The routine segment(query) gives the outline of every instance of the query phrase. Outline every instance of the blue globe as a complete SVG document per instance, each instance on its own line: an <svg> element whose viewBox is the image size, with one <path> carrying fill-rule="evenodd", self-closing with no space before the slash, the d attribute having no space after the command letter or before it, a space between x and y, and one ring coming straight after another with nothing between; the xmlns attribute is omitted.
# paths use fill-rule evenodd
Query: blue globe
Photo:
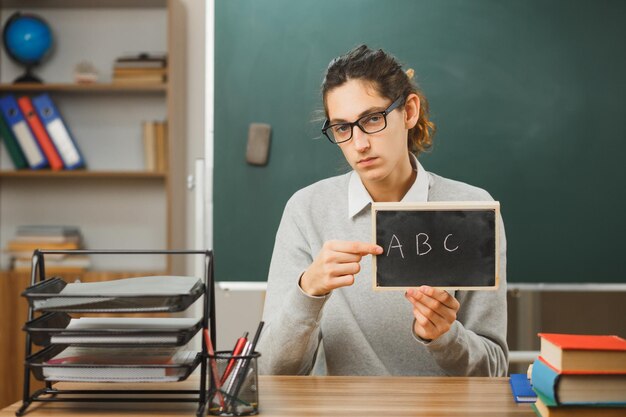
<svg viewBox="0 0 626 417"><path fill-rule="evenodd" d="M30 67L38 64L45 58L52 48L53 40L52 31L46 22L38 16L30 14L23 14L16 12L8 19L3 32L3 38L5 47L10 57L21 64Z"/></svg>

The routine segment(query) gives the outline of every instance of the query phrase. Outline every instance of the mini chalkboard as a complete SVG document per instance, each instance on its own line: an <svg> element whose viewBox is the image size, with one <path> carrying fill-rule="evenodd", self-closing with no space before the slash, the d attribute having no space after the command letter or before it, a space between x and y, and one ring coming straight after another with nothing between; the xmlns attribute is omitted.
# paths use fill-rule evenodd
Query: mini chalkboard
<svg viewBox="0 0 626 417"><path fill-rule="evenodd" d="M438 288L471 290L488 289L496 289L498 285L498 242L499 203L494 201L480 202L379 203L372 203L373 241L384 249L383 254L373 257L373 278L375 290L404 290L409 287L427 285Z"/></svg>

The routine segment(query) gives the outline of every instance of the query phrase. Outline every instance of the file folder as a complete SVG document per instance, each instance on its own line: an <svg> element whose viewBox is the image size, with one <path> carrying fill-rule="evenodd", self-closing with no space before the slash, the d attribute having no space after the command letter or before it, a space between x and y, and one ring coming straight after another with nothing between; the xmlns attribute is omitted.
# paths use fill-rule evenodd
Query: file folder
<svg viewBox="0 0 626 417"><path fill-rule="evenodd" d="M15 98L10 94L0 98L0 109L8 125L12 131L31 169L40 169L48 166L48 162L39 146L38 142L29 127L21 111Z"/></svg>
<svg viewBox="0 0 626 417"><path fill-rule="evenodd" d="M11 130L7 124L3 116L0 113L0 137L4 142L6 148L16 170L17 169L21 169L28 168L29 166L16 139Z"/></svg>
<svg viewBox="0 0 626 417"><path fill-rule="evenodd" d="M63 170L63 163L43 124L35 112L30 97L24 96L17 99L18 105L22 112L41 149L48 160L50 167L54 170Z"/></svg>
<svg viewBox="0 0 626 417"><path fill-rule="evenodd" d="M60 155L66 168L71 169L83 168L86 165L84 159L73 137L49 95L45 93L32 98L32 103L36 111Z"/></svg>

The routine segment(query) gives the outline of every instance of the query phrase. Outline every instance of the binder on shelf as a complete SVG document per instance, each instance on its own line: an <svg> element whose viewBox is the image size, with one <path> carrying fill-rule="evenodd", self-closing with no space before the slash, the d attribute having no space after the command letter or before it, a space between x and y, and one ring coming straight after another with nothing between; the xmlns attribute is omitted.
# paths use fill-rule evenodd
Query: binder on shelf
<svg viewBox="0 0 626 417"><path fill-rule="evenodd" d="M40 147L48 160L51 169L56 170L62 170L64 166L55 146L51 140L46 130L41 121L35 112L31 100L28 96L23 96L18 98L17 102L31 130L39 144Z"/></svg>
<svg viewBox="0 0 626 417"><path fill-rule="evenodd" d="M48 166L48 162L37 141L20 110L17 102L14 96L10 95L6 95L0 99L0 109L8 125L12 131L19 144L28 164L31 169L40 169Z"/></svg>
<svg viewBox="0 0 626 417"><path fill-rule="evenodd" d="M32 103L36 111L58 151L64 164L67 169L75 169L85 167L85 163L84 158L61 115L48 94L44 94L32 98Z"/></svg>
<svg viewBox="0 0 626 417"><path fill-rule="evenodd" d="M11 130L7 124L2 114L0 114L0 137L4 142L6 148L16 170L17 169L24 169L29 167L28 162L27 162L18 142Z"/></svg>

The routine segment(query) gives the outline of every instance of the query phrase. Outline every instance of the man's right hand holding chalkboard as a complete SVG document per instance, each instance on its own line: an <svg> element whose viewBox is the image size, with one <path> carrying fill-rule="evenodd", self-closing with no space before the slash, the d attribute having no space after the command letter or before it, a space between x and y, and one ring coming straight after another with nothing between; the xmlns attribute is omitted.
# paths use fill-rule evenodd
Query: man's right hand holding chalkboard
<svg viewBox="0 0 626 417"><path fill-rule="evenodd" d="M322 248L313 262L300 278L300 286L305 293L312 296L322 296L337 288L353 285L354 281L354 275L360 271L360 267L359 263L363 256L370 255L378 255L383 253L383 248L377 245L365 242L332 240L325 242Z"/></svg>
<svg viewBox="0 0 626 417"><path fill-rule="evenodd" d="M460 304L457 299L444 290L424 285L418 288L408 288L404 295L413 306L414 324L414 331L416 335L423 339L428 341L436 339L448 331L456 320Z"/></svg>

